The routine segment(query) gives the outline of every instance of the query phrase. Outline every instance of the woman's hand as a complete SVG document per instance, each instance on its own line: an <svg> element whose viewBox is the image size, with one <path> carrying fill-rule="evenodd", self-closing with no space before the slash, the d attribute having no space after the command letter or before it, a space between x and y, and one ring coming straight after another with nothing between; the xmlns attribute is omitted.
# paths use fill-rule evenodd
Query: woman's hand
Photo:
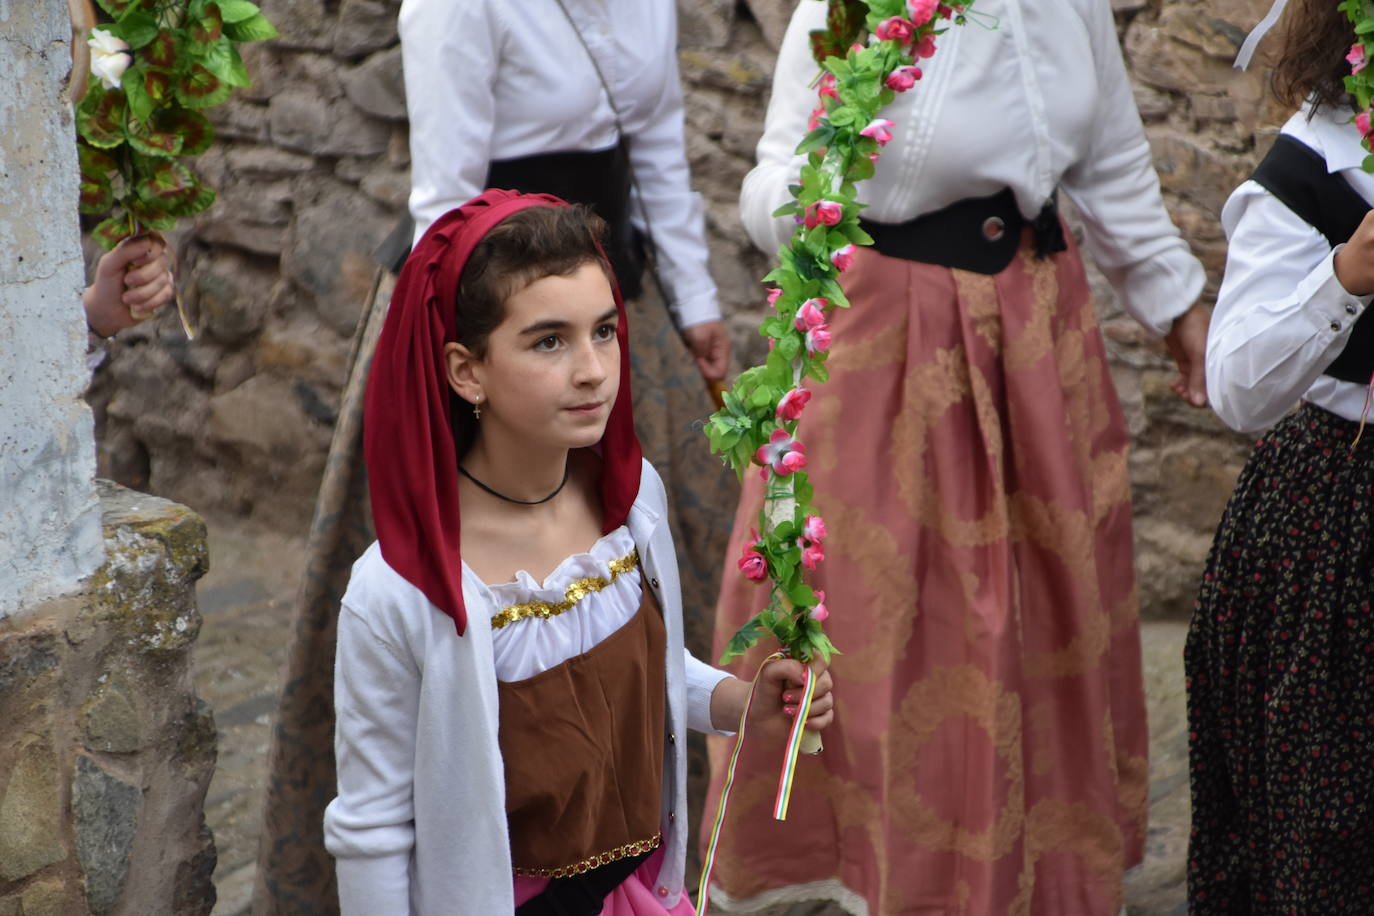
<svg viewBox="0 0 1374 916"><path fill-rule="evenodd" d="M749 725L757 726L780 720L789 727L800 706L804 677L803 664L793 659L779 659L768 663L761 677L750 713ZM711 716L713 727L723 731L737 728L751 689L750 682L732 677L721 681L711 696ZM833 678L822 661L816 659L811 664L816 673L814 692L806 727L818 731L830 725L834 717Z"/></svg>
<svg viewBox="0 0 1374 916"><path fill-rule="evenodd" d="M1207 335L1210 321L1210 312L1200 303L1195 303L1189 310L1178 317L1165 337L1165 343L1179 370L1179 376L1169 383L1171 390L1183 400L1194 407L1203 408L1207 403L1205 361Z"/></svg>
<svg viewBox="0 0 1374 916"><path fill-rule="evenodd" d="M730 346L729 338L722 320L713 320L683 328L682 335L690 350L701 374L707 381L719 381L724 379L729 366Z"/></svg>
<svg viewBox="0 0 1374 916"><path fill-rule="evenodd" d="M146 235L124 240L114 249L101 257L96 268L94 282L83 292L83 302L89 327L100 336L108 337L149 317L157 310L174 299L174 281L169 267L166 242L159 236Z"/></svg>

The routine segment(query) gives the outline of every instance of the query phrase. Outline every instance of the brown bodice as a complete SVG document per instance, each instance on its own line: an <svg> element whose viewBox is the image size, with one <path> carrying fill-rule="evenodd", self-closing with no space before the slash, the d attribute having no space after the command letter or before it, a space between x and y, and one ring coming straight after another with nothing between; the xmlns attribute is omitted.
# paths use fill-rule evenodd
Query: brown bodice
<svg viewBox="0 0 1374 916"><path fill-rule="evenodd" d="M664 624L647 587L638 610L626 624L586 652L525 680L499 683L500 745L506 776L506 805L513 865L517 875L563 877L654 848L659 844L666 684Z"/></svg>

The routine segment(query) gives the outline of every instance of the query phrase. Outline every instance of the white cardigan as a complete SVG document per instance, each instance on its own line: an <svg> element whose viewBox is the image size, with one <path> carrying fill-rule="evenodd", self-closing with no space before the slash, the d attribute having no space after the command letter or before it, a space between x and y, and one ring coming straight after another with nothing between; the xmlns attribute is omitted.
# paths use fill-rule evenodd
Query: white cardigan
<svg viewBox="0 0 1374 916"><path fill-rule="evenodd" d="M498 742L498 694L489 617L495 612L482 589L465 574L464 597L468 614L467 632L459 638L452 621L386 563L376 542L355 563L339 617L335 692L338 795L325 810L325 846L335 858L341 909L344 915L493 916L514 911L512 870L505 813L503 765ZM667 633L667 700L662 815L665 854L655 887L660 896L675 903L682 889L687 837L685 728L710 732L710 694L726 674L692 657L684 648L680 590L663 484L648 461L643 464L640 491L626 522L638 549L644 578L662 607Z"/></svg>

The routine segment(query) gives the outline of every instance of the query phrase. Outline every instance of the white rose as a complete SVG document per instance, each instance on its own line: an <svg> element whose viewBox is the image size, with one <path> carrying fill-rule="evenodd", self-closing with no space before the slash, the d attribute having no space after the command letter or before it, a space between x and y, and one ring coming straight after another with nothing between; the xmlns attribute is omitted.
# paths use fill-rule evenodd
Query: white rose
<svg viewBox="0 0 1374 916"><path fill-rule="evenodd" d="M126 43L105 29L93 29L88 44L91 50L91 72L98 77L105 89L119 89L121 77L132 62L132 56Z"/></svg>

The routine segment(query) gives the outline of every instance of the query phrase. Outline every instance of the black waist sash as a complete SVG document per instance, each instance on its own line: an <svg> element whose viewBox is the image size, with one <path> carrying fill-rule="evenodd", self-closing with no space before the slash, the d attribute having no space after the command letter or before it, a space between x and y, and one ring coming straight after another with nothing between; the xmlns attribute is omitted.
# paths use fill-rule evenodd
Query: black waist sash
<svg viewBox="0 0 1374 916"><path fill-rule="evenodd" d="M1286 134L1280 134L1251 177L1299 217L1320 232L1333 247L1347 242L1370 209L1370 205L1339 173L1331 173L1324 158L1305 144ZM1374 321L1368 309L1356 323L1343 350L1327 368L1325 374L1339 380L1367 385L1374 371Z"/></svg>
<svg viewBox="0 0 1374 916"><path fill-rule="evenodd" d="M616 146L597 151L552 152L490 162L485 187L516 190L526 193L549 193L570 202L586 204L607 222L609 229L605 247L623 296L629 300L641 295L645 255L642 240L630 221L630 165L627 145L623 141ZM409 253L414 232L414 223L408 213L375 253L380 262L397 274Z"/></svg>
<svg viewBox="0 0 1374 916"><path fill-rule="evenodd" d="M990 275L999 273L1011 264L1021 243L1023 226L1031 225L1037 256L1043 258L1067 249L1054 196L1050 198L1033 221L1022 217L1014 192L1007 188L991 196L962 199L941 209L898 224L887 224L861 219L859 224L874 240L874 249L887 256Z"/></svg>

